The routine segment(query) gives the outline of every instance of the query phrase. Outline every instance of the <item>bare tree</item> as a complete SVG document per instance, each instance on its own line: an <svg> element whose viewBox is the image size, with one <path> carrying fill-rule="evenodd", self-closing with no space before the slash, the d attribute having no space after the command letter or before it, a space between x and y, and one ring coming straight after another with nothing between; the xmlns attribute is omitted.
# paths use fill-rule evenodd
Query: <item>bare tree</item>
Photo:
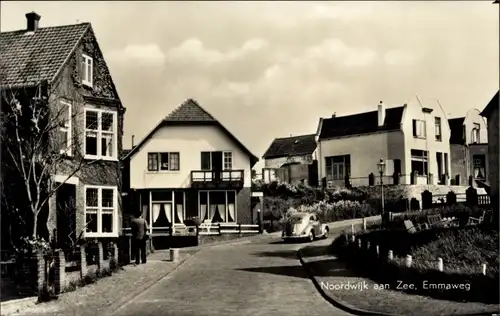
<svg viewBox="0 0 500 316"><path fill-rule="evenodd" d="M58 189L83 168L100 160L85 160L80 146L85 128L74 128L76 122L82 121L83 112L75 110L73 114L71 105L64 106L50 89L46 82L41 82L33 88L11 89L2 89L2 95L3 113L1 121L1 130L2 150L4 154L2 178L4 205L10 210L9 215L24 224L32 224L25 237L32 239L39 237L38 226L39 215L48 204L49 199L56 193ZM54 175L63 167L66 179L55 181ZM22 198L16 199L12 194Z"/></svg>

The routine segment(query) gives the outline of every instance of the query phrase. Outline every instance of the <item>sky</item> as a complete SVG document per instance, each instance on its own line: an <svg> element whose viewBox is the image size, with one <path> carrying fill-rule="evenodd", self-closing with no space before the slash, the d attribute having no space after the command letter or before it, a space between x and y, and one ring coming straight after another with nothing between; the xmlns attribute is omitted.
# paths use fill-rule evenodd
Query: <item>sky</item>
<svg viewBox="0 0 500 316"><path fill-rule="evenodd" d="M274 2L183 2L179 1L165 2L80 2L8 1L1 4L1 30L6 31L26 28L25 13L34 11L41 15L40 27L87 22L91 22L121 99L126 108L124 147L130 148L132 134L137 144L164 116L188 98L193 98L225 126L257 156L261 157L274 138L311 133L315 133L320 117L339 116L376 109L381 100L390 107L403 104L417 95L429 100L439 100L450 117L464 116L470 108L482 109L499 88L499 6L492 1L366 2L322 2L316 1Z"/></svg>

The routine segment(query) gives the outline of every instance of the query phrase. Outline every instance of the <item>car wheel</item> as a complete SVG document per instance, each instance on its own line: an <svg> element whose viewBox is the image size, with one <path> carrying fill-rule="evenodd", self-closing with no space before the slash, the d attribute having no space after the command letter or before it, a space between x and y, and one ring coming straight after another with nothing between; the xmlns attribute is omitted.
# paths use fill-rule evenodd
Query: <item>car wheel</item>
<svg viewBox="0 0 500 316"><path fill-rule="evenodd" d="M308 237L310 242L314 241L315 238L314 233L312 230L311 232L310 232Z"/></svg>
<svg viewBox="0 0 500 316"><path fill-rule="evenodd" d="M326 240L328 238L329 230L326 228L325 227L324 234L323 235Z"/></svg>

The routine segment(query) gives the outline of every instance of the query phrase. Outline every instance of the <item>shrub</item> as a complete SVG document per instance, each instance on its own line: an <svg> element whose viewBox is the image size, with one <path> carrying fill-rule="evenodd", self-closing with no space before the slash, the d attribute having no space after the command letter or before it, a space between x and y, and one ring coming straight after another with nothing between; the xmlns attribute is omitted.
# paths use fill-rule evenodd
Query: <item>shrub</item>
<svg viewBox="0 0 500 316"><path fill-rule="evenodd" d="M321 221L327 222L331 222L348 219L367 217L378 214L375 210L365 203L360 203L356 201L344 200L342 201L338 201L331 203L325 201L321 201L312 205L303 205L298 208L299 211L308 212L312 212L317 214Z"/></svg>

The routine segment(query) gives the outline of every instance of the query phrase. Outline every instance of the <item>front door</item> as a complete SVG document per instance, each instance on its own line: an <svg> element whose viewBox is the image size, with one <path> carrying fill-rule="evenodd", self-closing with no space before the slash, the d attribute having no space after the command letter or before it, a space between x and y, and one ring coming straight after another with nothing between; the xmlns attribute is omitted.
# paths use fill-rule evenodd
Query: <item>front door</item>
<svg viewBox="0 0 500 316"><path fill-rule="evenodd" d="M76 186L71 184L63 184L57 189L56 196L57 224L57 230L56 235L59 247L66 249L72 246L75 241L76 243Z"/></svg>
<svg viewBox="0 0 500 316"><path fill-rule="evenodd" d="M214 173L214 178L215 182L219 182L221 177L221 173L223 169L223 155L222 151L214 151L216 152L212 152L212 170Z"/></svg>

